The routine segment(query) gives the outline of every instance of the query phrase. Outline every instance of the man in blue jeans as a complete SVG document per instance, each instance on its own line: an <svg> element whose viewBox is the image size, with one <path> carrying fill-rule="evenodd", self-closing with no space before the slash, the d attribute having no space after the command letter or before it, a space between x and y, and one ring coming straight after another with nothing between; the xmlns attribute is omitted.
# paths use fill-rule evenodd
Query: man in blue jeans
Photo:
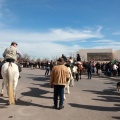
<svg viewBox="0 0 120 120"><path fill-rule="evenodd" d="M63 106L64 100L64 88L68 79L69 73L67 68L64 64L64 60L63 58L59 58L57 61L57 65L53 67L51 74L50 81L50 87L54 87L54 108L57 109L58 107L57 108L58 100L58 96L60 96L59 106L59 110L65 107Z"/></svg>

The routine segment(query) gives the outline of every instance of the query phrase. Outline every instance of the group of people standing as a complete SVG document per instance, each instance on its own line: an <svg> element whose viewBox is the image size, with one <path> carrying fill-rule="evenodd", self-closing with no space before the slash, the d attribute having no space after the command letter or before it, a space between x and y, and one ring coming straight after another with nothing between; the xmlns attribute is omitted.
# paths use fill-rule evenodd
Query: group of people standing
<svg viewBox="0 0 120 120"><path fill-rule="evenodd" d="M81 80L82 71L85 69L87 69L88 77L88 79L91 79L92 75L92 72L94 72L94 67L96 67L96 73L98 74L99 69L101 69L102 68L99 63L97 63L95 64L90 61L88 62L87 63L85 67L81 61L81 58L79 54L77 54L76 61L74 61L72 57L68 58L63 54L62 55L56 62L56 64L55 65L51 59L50 63L49 61L47 61L46 66L45 76L49 75L50 72L50 87L53 88L54 88L54 106L52 106L56 109L60 109L59 110L64 108L64 89L67 83L70 78L71 75L70 72L72 73L72 77L76 79L78 81L80 78ZM19 45L15 42L12 42L10 46L11 47L6 48L3 54L4 60L2 64L4 64L4 62L17 62L18 55L19 57L23 57L23 55L16 47ZM115 63L113 66L113 71L115 76L116 74L117 69L118 71L119 65L118 67ZM58 103L58 97L60 97L59 106ZM109 69L110 71L110 67L107 67L107 73ZM71 71L68 70L69 67Z"/></svg>

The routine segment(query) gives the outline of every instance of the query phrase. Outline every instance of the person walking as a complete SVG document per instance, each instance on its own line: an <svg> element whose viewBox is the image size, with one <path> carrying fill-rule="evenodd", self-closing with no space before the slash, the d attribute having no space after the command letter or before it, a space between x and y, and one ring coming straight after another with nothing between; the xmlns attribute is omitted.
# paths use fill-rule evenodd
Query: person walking
<svg viewBox="0 0 120 120"><path fill-rule="evenodd" d="M54 87L54 107L55 109L59 108L59 110L64 108L64 104L63 106L64 100L64 89L68 79L69 79L68 76L69 78L69 73L67 68L64 64L64 60L63 58L59 58L57 61L57 65L53 67L51 74L50 81L50 86L51 88ZM59 107L57 107L58 101L58 96L60 96Z"/></svg>
<svg viewBox="0 0 120 120"><path fill-rule="evenodd" d="M50 71L50 63L51 62L47 61L46 66L45 76L48 76Z"/></svg>

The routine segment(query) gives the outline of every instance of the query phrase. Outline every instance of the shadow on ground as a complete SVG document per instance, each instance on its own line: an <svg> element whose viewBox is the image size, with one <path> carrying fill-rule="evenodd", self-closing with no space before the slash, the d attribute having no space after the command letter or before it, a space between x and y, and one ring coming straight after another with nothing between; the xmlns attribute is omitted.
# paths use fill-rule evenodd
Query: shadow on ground
<svg viewBox="0 0 120 120"><path fill-rule="evenodd" d="M116 92L116 90L114 89L104 89L103 91L99 91L91 90L84 90L82 91L89 92L100 95L115 95L119 96L120 94L120 93Z"/></svg>
<svg viewBox="0 0 120 120"><path fill-rule="evenodd" d="M4 96L3 98L0 98L0 108L6 108L8 107L4 104L8 103L8 100L4 100Z"/></svg>
<svg viewBox="0 0 120 120"><path fill-rule="evenodd" d="M53 97L42 96L48 93L50 93L50 91L45 90L37 88L29 88L30 90L31 91L20 93L24 96L29 96L34 97L43 98L52 99Z"/></svg>
<svg viewBox="0 0 120 120"><path fill-rule="evenodd" d="M100 101L105 102L114 102L119 104L115 104L114 107L108 107L100 106L86 105L77 104L71 103L70 105L73 107L82 108L91 110L104 111L108 111L109 112L110 111L115 112L120 111L120 103L119 105L120 101L120 93L113 89L105 89L102 91L88 90L82 90L86 92L91 92L93 94L97 94L98 96L97 97L99 98L95 99L97 98L92 98L92 100ZM115 117L117 119L120 117Z"/></svg>
<svg viewBox="0 0 120 120"><path fill-rule="evenodd" d="M120 117L113 116L112 118L117 119L115 120L120 120Z"/></svg>
<svg viewBox="0 0 120 120"><path fill-rule="evenodd" d="M95 77L93 78L97 77L95 78L108 78L106 79L110 78L108 79L113 80L120 81L120 76L112 77L107 76L105 75L101 75L93 74L91 75ZM119 78L118 79L118 77L119 77Z"/></svg>
<svg viewBox="0 0 120 120"><path fill-rule="evenodd" d="M31 83L31 84L40 86L41 87L50 88L50 83L39 84Z"/></svg>
<svg viewBox="0 0 120 120"><path fill-rule="evenodd" d="M85 109L99 111L105 111L110 112L114 112L117 111L115 112L120 111L120 108L118 107L108 107L100 106L86 105L78 104L72 103L68 103L73 107Z"/></svg>
<svg viewBox="0 0 120 120"><path fill-rule="evenodd" d="M35 81L49 81L51 79L48 77L26 77Z"/></svg>
<svg viewBox="0 0 120 120"><path fill-rule="evenodd" d="M33 106L45 108L53 109L53 106L39 105L41 104L32 103L32 101L26 101L19 99L17 99L16 104L16 105L29 106Z"/></svg>

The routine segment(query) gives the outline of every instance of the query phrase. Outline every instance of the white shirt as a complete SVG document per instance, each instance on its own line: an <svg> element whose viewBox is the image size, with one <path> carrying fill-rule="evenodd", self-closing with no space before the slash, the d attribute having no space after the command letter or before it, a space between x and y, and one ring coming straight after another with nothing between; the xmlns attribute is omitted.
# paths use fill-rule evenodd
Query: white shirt
<svg viewBox="0 0 120 120"><path fill-rule="evenodd" d="M115 63L113 66L113 70L117 70L118 67Z"/></svg>

